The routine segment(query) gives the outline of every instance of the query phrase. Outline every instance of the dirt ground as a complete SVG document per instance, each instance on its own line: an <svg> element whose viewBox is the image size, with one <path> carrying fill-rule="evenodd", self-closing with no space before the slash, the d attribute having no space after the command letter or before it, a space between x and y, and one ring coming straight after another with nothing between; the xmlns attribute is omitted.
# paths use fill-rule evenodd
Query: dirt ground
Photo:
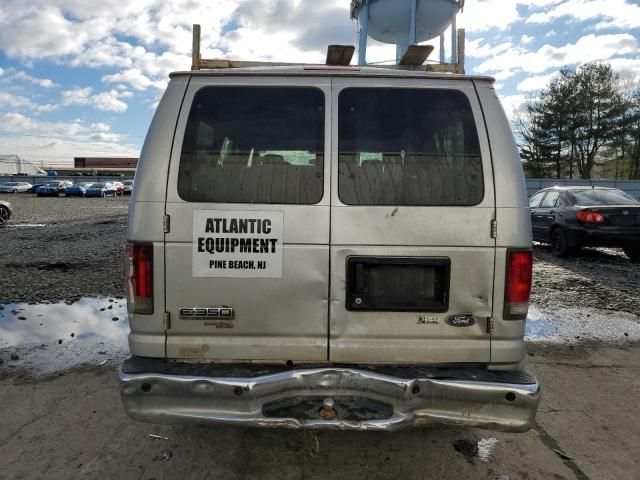
<svg viewBox="0 0 640 480"><path fill-rule="evenodd" d="M91 198L41 197L31 194L0 194L0 198L12 204L14 215L7 227L0 229L0 303L62 301L72 301L83 296L108 295L123 295L124 285L122 252L128 209L128 197Z"/></svg>
<svg viewBox="0 0 640 480"><path fill-rule="evenodd" d="M435 428L386 433L266 430L200 425L158 426L138 423L126 418L119 401L116 351L90 345L89 350L99 361L84 361L73 346L81 344L67 337L62 345L42 343L40 353L57 347L55 356L68 362L44 375L24 375L22 360L11 360L18 346L2 349L2 338L23 338L6 329L32 321L0 323L0 479L134 478L147 480L167 478L194 479L387 479L487 479L496 480L535 479L640 479L640 419L637 414L640 391L640 343L623 335L640 325L640 269L615 250L589 250L572 259L555 259L544 246L535 246L533 302L538 312L572 308L574 312L586 311L580 329L594 321L624 329L607 341L570 335L561 342L548 342L543 338L528 345L528 369L537 375L544 389L535 429L521 435L473 429ZM122 321L114 322L109 305L120 308L117 298L122 296L120 252L126 219L126 199L42 199L18 195L8 198L18 210L10 228L0 229L0 303L56 301L107 294L95 307L114 332L112 340L123 343ZM18 226L32 223L48 225L44 227ZM65 263L69 268L45 267Z"/></svg>

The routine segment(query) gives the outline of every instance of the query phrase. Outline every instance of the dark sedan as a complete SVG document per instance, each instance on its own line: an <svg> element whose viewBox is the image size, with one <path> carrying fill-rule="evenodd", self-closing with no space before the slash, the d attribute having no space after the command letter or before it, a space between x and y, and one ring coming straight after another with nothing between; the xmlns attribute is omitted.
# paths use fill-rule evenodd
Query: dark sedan
<svg viewBox="0 0 640 480"><path fill-rule="evenodd" d="M531 209L532 231L534 240L550 244L552 253L557 256L566 256L583 246L622 247L627 256L634 262L640 261L640 201L620 190L612 188L583 187L554 187L542 190L530 197L529 204Z"/></svg>
<svg viewBox="0 0 640 480"><path fill-rule="evenodd" d="M4 226L9 220L11 217L12 213L12 209L11 204L5 201L0 201L0 226Z"/></svg>

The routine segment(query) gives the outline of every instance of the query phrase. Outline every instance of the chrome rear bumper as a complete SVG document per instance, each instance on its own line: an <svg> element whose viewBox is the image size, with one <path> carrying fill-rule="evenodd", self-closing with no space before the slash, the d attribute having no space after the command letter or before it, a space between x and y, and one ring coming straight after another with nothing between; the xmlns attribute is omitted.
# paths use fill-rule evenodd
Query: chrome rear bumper
<svg viewBox="0 0 640 480"><path fill-rule="evenodd" d="M241 366L225 366L220 370L203 374L182 364L184 368L157 368L158 374L143 368L132 368L133 358L126 361L120 372L121 395L125 410L132 419L152 423L212 422L252 426L299 428L317 428L390 431L410 427L441 424L470 426L507 431L525 431L532 427L540 397L540 388L536 378L525 372L499 372L476 369L447 369L399 367L373 368L354 366L298 367L271 372L269 367L245 369ZM169 362L157 361L166 366Z"/></svg>

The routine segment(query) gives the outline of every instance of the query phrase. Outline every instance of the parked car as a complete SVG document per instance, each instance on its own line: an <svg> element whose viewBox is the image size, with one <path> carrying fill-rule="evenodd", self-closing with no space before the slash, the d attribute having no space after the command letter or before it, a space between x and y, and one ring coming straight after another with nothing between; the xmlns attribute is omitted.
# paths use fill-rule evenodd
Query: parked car
<svg viewBox="0 0 640 480"><path fill-rule="evenodd" d="M68 181L57 181L55 182L49 182L44 184L36 189L36 192L39 197L54 196L58 196L63 193L66 187L72 185L72 182Z"/></svg>
<svg viewBox="0 0 640 480"><path fill-rule="evenodd" d="M116 196L117 194L116 188L114 187L112 183L95 183L85 190L85 197L97 197Z"/></svg>
<svg viewBox="0 0 640 480"><path fill-rule="evenodd" d="M135 180L126 180L122 182L124 185L124 193L127 194L131 194L133 189L134 181Z"/></svg>
<svg viewBox="0 0 640 480"><path fill-rule="evenodd" d="M136 171L136 194L130 205L127 254L131 357L120 367L121 395L126 412L134 419L160 424L193 420L246 425L387 430L438 423L520 431L533 426L541 389L535 376L525 371L524 327L531 287L532 247L529 210L521 163L509 124L490 78L368 66L314 69L292 66L173 73L148 132Z"/></svg>
<svg viewBox="0 0 640 480"><path fill-rule="evenodd" d="M118 181L113 181L112 184L116 191L116 194L119 195L123 195L124 193L125 187L123 183Z"/></svg>
<svg viewBox="0 0 640 480"><path fill-rule="evenodd" d="M529 204L531 211L532 234L534 240L550 244L552 254L562 257L569 255L581 247L609 247L622 248L631 261L636 262L640 261L640 202L630 195L618 189L599 187L572 186L574 187L553 187L539 191L530 197Z"/></svg>
<svg viewBox="0 0 640 480"><path fill-rule="evenodd" d="M0 200L0 226L4 226L8 222L11 217L13 212L11 204L8 202Z"/></svg>
<svg viewBox="0 0 640 480"><path fill-rule="evenodd" d="M5 193L15 193L28 192L32 187L32 185L26 182L6 182L4 183L0 183L0 192Z"/></svg>
<svg viewBox="0 0 640 480"><path fill-rule="evenodd" d="M92 186L95 182L82 182L67 186L64 190L65 195L70 197L75 196L85 196L86 189Z"/></svg>

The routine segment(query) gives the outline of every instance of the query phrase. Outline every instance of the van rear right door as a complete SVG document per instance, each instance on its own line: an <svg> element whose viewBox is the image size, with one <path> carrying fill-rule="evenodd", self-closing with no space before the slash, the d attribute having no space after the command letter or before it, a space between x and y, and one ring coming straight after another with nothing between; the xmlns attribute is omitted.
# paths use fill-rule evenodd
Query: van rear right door
<svg viewBox="0 0 640 480"><path fill-rule="evenodd" d="M490 362L490 321L493 311L495 240L491 234L495 208L491 155L482 114L473 83L466 80L396 78L335 78L333 84L331 237L330 246L331 268L329 359L338 362L408 362L415 363L470 362Z"/></svg>

